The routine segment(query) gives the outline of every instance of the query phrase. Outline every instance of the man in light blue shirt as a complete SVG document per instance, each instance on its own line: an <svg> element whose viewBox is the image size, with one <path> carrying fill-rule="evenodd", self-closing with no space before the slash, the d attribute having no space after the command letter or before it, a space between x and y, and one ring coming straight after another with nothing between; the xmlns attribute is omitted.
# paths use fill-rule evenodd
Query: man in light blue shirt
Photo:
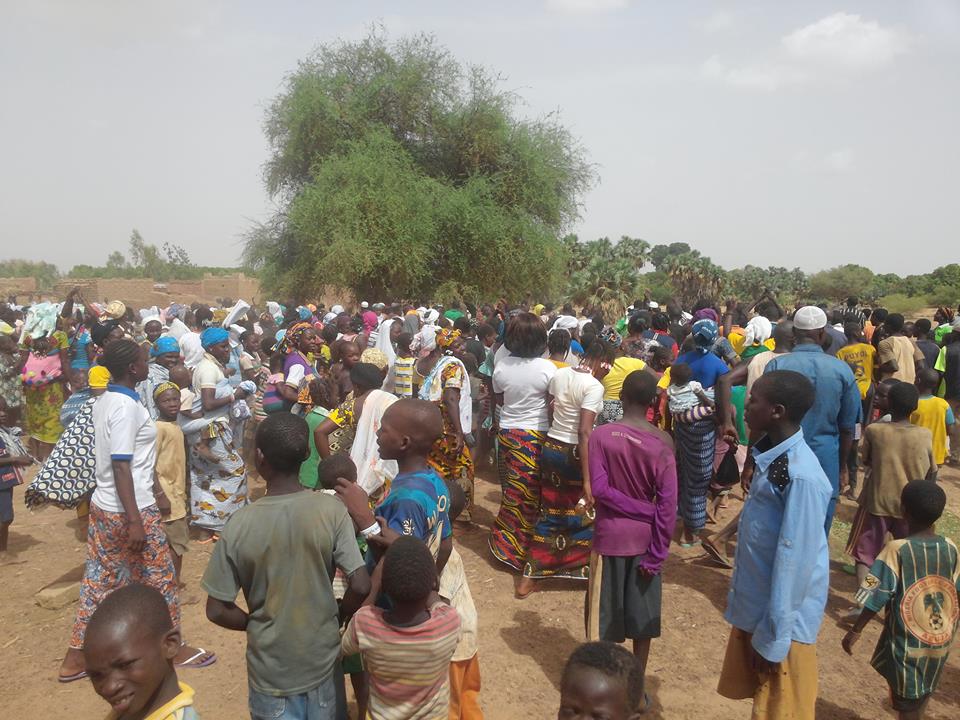
<svg viewBox="0 0 960 720"><path fill-rule="evenodd" d="M746 409L746 419L754 436L763 436L753 449L756 469L739 524L739 538L725 619L733 626L718 687L719 694L734 699L754 698L754 717L781 717L814 718L817 690L816 640L823 616L829 585L829 553L823 522L833 491L816 455L807 444L799 422L815 403L815 391L811 382L797 371L767 371L753 386Z"/></svg>
<svg viewBox="0 0 960 720"><path fill-rule="evenodd" d="M847 458L852 446L855 427L861 416L862 409L859 390L851 368L844 362L823 352L822 347L827 341L825 328L827 324L826 313L814 306L806 306L797 311L794 320L795 345L792 352L778 356L767 364L765 372L777 370L791 370L801 373L810 380L815 389L815 399L813 405L803 418L801 425L806 441L817 457L833 489L831 501L825 516L824 530L829 533L840 489L847 481L845 464L841 464L840 457Z"/></svg>

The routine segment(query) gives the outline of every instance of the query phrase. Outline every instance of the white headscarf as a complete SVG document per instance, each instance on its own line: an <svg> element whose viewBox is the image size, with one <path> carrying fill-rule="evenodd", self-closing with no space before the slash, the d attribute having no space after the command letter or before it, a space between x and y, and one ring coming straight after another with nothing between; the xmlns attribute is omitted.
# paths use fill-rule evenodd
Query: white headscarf
<svg viewBox="0 0 960 720"><path fill-rule="evenodd" d="M385 354L388 362L388 366L392 366L396 357L396 353L391 340L391 329L392 325L398 318L390 318L379 325L377 341L375 347Z"/></svg>
<svg viewBox="0 0 960 720"><path fill-rule="evenodd" d="M430 308L425 311L422 316L423 322L427 325L434 325L440 317L440 312L433 308Z"/></svg>
<svg viewBox="0 0 960 720"><path fill-rule="evenodd" d="M437 328L431 325L425 325L414 337L411 343L411 352L416 356L423 356L433 351L437 346L436 340Z"/></svg>
<svg viewBox="0 0 960 720"><path fill-rule="evenodd" d="M747 324L744 334L744 346L749 347L755 344L761 344L766 342L771 337L772 331L772 325L769 319L761 315L752 318Z"/></svg>
<svg viewBox="0 0 960 720"><path fill-rule="evenodd" d="M579 322L575 317L566 315L558 315L550 330L550 332L556 329L563 329L569 331L579 328Z"/></svg>

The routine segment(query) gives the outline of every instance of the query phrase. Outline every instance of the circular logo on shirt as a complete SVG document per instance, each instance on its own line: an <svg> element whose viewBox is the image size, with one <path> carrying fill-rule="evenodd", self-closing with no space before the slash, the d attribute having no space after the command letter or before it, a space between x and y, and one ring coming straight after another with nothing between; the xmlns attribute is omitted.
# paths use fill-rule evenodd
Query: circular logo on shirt
<svg viewBox="0 0 960 720"><path fill-rule="evenodd" d="M948 579L937 575L930 575L920 579L907 589L901 602L901 616L907 630L916 638L922 642L934 646L943 646L951 640L958 617L958 605L956 589Z"/></svg>

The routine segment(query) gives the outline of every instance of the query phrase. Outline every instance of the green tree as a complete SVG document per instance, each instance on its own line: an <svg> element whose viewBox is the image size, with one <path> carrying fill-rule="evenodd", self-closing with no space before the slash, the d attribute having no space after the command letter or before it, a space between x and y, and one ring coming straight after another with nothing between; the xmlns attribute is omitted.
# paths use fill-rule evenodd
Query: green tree
<svg viewBox="0 0 960 720"><path fill-rule="evenodd" d="M712 262L709 257L702 256L697 250L666 256L658 270L662 270L668 277L677 297L685 307L691 307L698 299L707 298L717 300L726 282L726 275L724 270Z"/></svg>
<svg viewBox="0 0 960 720"><path fill-rule="evenodd" d="M851 296L859 298L864 296L874 279L874 273L867 268L854 264L849 264L819 272L810 276L809 287L810 292L814 299L840 302Z"/></svg>
<svg viewBox="0 0 960 720"><path fill-rule="evenodd" d="M650 261L659 271L670 256L687 254L691 252L691 248L686 242L676 242L668 245L660 244L653 247L649 254Z"/></svg>
<svg viewBox="0 0 960 720"><path fill-rule="evenodd" d="M593 177L580 148L554 116L528 121L514 116L515 96L500 89L497 78L481 68L463 67L431 37L422 35L390 43L376 30L359 42L326 45L300 64L267 112L266 134L272 152L265 169L266 189L278 199L279 211L269 222L253 227L245 238L244 261L269 289L302 298L331 283L370 297L432 297L443 284L443 294L453 297L519 297L529 292L545 297L560 291L569 259L568 246L559 233L577 217L579 198Z"/></svg>
<svg viewBox="0 0 960 720"><path fill-rule="evenodd" d="M60 277L59 269L53 264L41 261L33 261L21 259L11 259L0 262L0 277L10 278L15 277L34 277L40 290L50 290Z"/></svg>

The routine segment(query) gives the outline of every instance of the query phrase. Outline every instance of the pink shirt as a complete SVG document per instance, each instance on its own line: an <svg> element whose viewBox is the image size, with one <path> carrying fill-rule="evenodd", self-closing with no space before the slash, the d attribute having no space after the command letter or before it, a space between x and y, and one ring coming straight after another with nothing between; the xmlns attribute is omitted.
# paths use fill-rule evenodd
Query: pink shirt
<svg viewBox="0 0 960 720"><path fill-rule="evenodd" d="M596 502L596 516L594 527L593 550L602 555L628 557L643 556L640 567L657 572L667 556L670 541L676 521L677 503L677 475L674 451L659 432L639 429L620 422L600 426L590 435L589 456L591 490Z"/></svg>

